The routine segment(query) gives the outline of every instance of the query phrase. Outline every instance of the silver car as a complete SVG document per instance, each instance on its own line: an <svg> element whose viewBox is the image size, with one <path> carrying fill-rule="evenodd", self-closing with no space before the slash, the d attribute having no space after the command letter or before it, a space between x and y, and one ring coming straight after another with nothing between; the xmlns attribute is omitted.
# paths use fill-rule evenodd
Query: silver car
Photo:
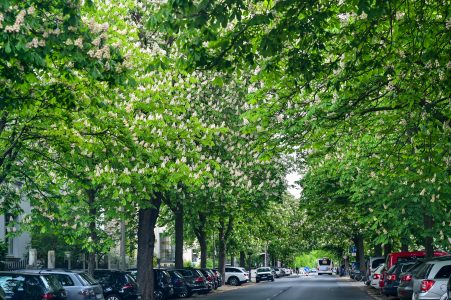
<svg viewBox="0 0 451 300"><path fill-rule="evenodd" d="M422 265L417 268L412 274L413 292L412 300L442 300L446 294L446 286L451 273L451 256L444 256L428 260L425 260Z"/></svg>
<svg viewBox="0 0 451 300"><path fill-rule="evenodd" d="M43 274L52 274L57 278L64 288L66 292L68 300L104 300L103 290L100 284L93 278L90 275L83 271L60 270L58 269L49 269L45 270L27 270L29 271L38 273Z"/></svg>

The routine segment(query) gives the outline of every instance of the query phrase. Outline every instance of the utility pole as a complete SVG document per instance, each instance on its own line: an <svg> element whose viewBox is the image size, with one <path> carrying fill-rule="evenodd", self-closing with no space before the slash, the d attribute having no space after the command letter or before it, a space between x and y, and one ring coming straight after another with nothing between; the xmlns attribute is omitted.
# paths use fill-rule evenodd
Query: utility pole
<svg viewBox="0 0 451 300"><path fill-rule="evenodd" d="M215 259L216 251L215 244L214 231L212 235L213 245L213 268L215 268Z"/></svg>

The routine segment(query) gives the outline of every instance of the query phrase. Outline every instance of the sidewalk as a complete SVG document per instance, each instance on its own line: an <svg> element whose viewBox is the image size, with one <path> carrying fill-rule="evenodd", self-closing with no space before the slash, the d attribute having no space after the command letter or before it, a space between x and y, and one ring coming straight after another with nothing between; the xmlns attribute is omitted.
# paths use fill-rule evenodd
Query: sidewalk
<svg viewBox="0 0 451 300"><path fill-rule="evenodd" d="M370 286L365 285L362 281L356 281L352 279L351 279L347 276L344 277L337 277L339 281L344 282L348 285L350 285L358 287L365 291L369 296L376 300L391 300L398 299L397 297L387 296L384 295L380 292L381 291Z"/></svg>

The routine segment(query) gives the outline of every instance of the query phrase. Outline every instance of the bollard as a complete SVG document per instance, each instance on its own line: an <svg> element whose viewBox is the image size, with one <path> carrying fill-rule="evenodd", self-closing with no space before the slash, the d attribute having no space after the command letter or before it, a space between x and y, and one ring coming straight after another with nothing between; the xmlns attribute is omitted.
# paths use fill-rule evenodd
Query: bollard
<svg viewBox="0 0 451 300"><path fill-rule="evenodd" d="M54 269L55 267L55 252L54 250L50 250L49 252L48 250L48 269Z"/></svg>

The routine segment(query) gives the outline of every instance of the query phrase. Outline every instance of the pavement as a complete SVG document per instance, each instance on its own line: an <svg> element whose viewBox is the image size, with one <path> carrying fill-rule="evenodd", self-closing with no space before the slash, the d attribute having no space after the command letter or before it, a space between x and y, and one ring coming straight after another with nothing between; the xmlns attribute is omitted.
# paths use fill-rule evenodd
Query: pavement
<svg viewBox="0 0 451 300"><path fill-rule="evenodd" d="M194 295L193 298L212 300L289 300L322 300L326 299L335 300L387 300L386 296L381 296L376 290L363 284L363 282L357 282L346 277L341 277L326 275L311 275L309 276L297 275L290 276L277 279L273 282L265 282L257 283L253 282L244 284L240 286L232 286L224 285L208 295Z"/></svg>

